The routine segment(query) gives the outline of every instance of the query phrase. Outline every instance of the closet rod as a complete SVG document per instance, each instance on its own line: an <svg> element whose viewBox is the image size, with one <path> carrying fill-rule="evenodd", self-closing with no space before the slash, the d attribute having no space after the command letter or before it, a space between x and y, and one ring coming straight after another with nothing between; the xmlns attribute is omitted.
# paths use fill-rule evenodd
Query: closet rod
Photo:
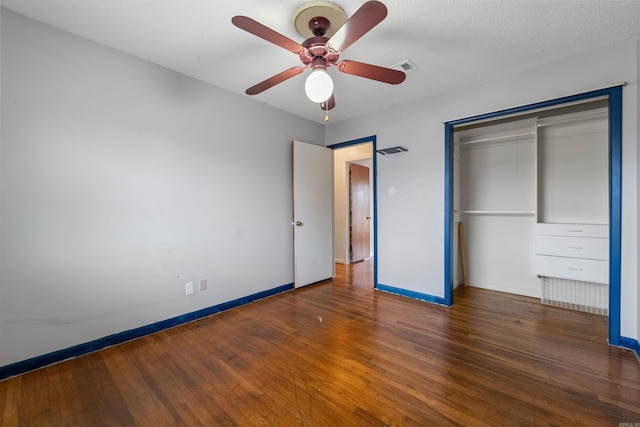
<svg viewBox="0 0 640 427"><path fill-rule="evenodd" d="M503 215L524 216L534 216L536 211L504 210L463 210L459 212L464 214L477 215Z"/></svg>
<svg viewBox="0 0 640 427"><path fill-rule="evenodd" d="M516 134L501 136L492 137L474 140L459 142L458 145L463 145L479 143L486 142L500 141L502 140L517 139L517 138L533 136L535 134L534 130L529 132Z"/></svg>

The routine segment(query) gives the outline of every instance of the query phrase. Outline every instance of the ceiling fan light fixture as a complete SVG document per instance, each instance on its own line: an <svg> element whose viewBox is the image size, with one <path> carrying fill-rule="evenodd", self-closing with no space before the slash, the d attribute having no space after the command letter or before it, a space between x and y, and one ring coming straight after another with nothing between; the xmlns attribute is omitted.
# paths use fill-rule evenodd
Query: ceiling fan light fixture
<svg viewBox="0 0 640 427"><path fill-rule="evenodd" d="M392 69L351 60L339 60L339 55L387 17L387 8L380 0L366 0L349 19L341 8L327 1L312 1L298 8L294 14L294 25L297 31L307 39L299 43L246 16L239 15L232 17L232 24L239 28L293 53L299 57L303 65L287 69L245 90L246 95L256 95L301 73L308 68L312 70L305 82L305 92L311 101L318 104L325 112L335 107L335 99L333 95L333 81L325 70L333 65L342 73L394 85L404 82L406 76L404 71Z"/></svg>
<svg viewBox="0 0 640 427"><path fill-rule="evenodd" d="M305 91L309 99L315 103L322 103L329 99L333 91L333 81L324 68L315 68L307 78L305 84Z"/></svg>

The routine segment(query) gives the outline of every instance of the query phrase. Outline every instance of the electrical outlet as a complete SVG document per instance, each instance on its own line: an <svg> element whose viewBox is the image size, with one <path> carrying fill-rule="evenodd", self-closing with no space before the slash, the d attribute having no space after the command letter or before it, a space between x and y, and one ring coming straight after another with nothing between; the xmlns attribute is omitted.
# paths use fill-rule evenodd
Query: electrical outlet
<svg viewBox="0 0 640 427"><path fill-rule="evenodd" d="M200 280L200 291L204 291L207 290L207 279L204 279Z"/></svg>
<svg viewBox="0 0 640 427"><path fill-rule="evenodd" d="M185 284L185 291L186 295L190 295L194 293L194 286L193 282L189 282Z"/></svg>

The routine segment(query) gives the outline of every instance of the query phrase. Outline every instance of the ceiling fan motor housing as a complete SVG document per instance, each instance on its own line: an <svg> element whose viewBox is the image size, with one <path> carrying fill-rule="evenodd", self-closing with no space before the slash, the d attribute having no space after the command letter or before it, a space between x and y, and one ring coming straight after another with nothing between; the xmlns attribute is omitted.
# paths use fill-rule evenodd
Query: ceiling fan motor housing
<svg viewBox="0 0 640 427"><path fill-rule="evenodd" d="M321 59L324 64L329 63L329 65L334 64L338 59L339 55L328 51L326 45L328 38L323 36L316 36L305 40L302 44L306 49L308 51L300 53L300 60L306 65L315 62L312 66L319 63L318 59Z"/></svg>

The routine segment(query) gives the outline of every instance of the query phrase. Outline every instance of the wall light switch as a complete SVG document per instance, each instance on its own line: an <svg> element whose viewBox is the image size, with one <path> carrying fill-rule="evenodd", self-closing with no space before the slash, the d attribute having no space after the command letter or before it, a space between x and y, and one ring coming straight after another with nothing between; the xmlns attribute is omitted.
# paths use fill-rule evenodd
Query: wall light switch
<svg viewBox="0 0 640 427"><path fill-rule="evenodd" d="M185 284L185 291L186 295L190 295L194 293L194 286L193 282L189 282Z"/></svg>
<svg viewBox="0 0 640 427"><path fill-rule="evenodd" d="M207 290L207 279L204 279L200 280L200 291L204 291Z"/></svg>
<svg viewBox="0 0 640 427"><path fill-rule="evenodd" d="M395 194L395 190L394 186L389 186L388 189L388 194L389 196L393 196Z"/></svg>

